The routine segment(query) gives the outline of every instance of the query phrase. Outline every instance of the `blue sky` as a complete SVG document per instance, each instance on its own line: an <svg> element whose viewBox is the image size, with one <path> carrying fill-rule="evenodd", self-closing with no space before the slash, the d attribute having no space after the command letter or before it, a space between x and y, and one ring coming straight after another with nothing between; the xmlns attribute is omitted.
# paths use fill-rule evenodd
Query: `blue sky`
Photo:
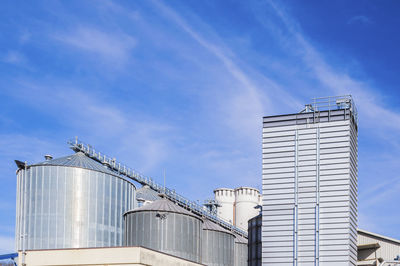
<svg viewBox="0 0 400 266"><path fill-rule="evenodd" d="M400 239L398 203L400 199L400 147L399 34L398 1L249 1L173 1L40 1L30 4L23 1L2 1L0 6L0 175L2 190L0 194L0 251L13 250L14 244L16 169L13 159L25 160L30 163L42 161L45 153L57 157L72 153L65 142L76 135L101 151L162 182L162 173L165 168L167 185L194 200L203 200L212 196L212 190L217 187L253 186L261 188L261 138L262 116L298 112L312 97L347 94L353 94L359 110L359 222L360 228Z"/></svg>

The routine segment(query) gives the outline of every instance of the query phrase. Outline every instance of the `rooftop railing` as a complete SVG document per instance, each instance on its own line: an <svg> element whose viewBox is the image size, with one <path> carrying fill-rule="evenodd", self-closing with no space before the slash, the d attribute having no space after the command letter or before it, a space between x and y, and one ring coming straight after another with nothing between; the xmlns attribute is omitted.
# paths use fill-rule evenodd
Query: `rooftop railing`
<svg viewBox="0 0 400 266"><path fill-rule="evenodd" d="M114 158L109 157L96 151L94 147L81 141L77 137L73 140L68 141L70 148L77 152L81 152L90 158L95 160L104 165L114 172L118 174L133 180L143 185L147 185L156 192L165 194L167 198L188 210L200 216L208 219L233 232L242 236L247 237L247 233L244 231L221 219L201 205L194 201L192 201L176 193L176 191L159 184L152 179L119 162Z"/></svg>
<svg viewBox="0 0 400 266"><path fill-rule="evenodd" d="M326 97L312 98L312 102L309 104L305 105L305 109L301 112L309 112L330 111L344 109L349 109L351 113L351 114L354 118L355 123L358 124L358 112L354 101L351 95L344 95L342 96L330 96Z"/></svg>

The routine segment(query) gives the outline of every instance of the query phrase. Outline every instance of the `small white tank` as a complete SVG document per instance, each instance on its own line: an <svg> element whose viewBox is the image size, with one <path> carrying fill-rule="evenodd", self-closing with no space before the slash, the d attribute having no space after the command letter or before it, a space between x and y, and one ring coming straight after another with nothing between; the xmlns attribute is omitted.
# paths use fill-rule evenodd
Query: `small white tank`
<svg viewBox="0 0 400 266"><path fill-rule="evenodd" d="M219 188L214 190L214 193L215 199L218 203L220 205L217 209L217 215L222 219L232 224L233 224L234 220L234 210L235 194L233 189L225 188Z"/></svg>
<svg viewBox="0 0 400 266"><path fill-rule="evenodd" d="M256 206L259 205L260 195L259 191L257 189L249 187L240 187L235 189L235 226L247 231L248 227L248 220L259 214L259 209L255 209Z"/></svg>

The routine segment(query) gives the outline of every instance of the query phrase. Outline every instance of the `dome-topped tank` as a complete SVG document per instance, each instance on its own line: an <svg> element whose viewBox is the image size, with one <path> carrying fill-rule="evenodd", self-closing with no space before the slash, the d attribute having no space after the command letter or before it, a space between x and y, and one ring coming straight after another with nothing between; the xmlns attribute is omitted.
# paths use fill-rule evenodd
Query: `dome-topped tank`
<svg viewBox="0 0 400 266"><path fill-rule="evenodd" d="M16 229L16 250L29 249L50 249L96 247L121 246L123 235L123 213L135 207L135 186L129 181L119 176L100 163L80 153L56 159L46 155L46 161L36 164L24 166L19 163L19 169L17 173L17 206Z"/></svg>
<svg viewBox="0 0 400 266"><path fill-rule="evenodd" d="M235 238L234 234L213 222L209 220L205 220L203 224L203 230L202 259L202 263L209 266L230 266L234 265L234 244Z"/></svg>
<svg viewBox="0 0 400 266"><path fill-rule="evenodd" d="M201 262L201 251L202 221L199 217L166 199L160 199L136 209L129 211L124 214L125 226L125 233L124 244L127 246L142 246L177 256L189 260L196 262Z"/></svg>

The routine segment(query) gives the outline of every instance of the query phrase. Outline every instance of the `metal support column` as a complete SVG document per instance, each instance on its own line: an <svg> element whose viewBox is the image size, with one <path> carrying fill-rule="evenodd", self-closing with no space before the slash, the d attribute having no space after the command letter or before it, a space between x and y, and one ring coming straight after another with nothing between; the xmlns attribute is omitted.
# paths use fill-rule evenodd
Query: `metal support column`
<svg viewBox="0 0 400 266"><path fill-rule="evenodd" d="M319 266L319 259L320 261L319 254L319 213L320 193L320 129L318 124L316 131L317 135L316 146L316 197L315 218L315 266Z"/></svg>
<svg viewBox="0 0 400 266"><path fill-rule="evenodd" d="M296 266L298 265L298 139L298 131L296 128L295 135L295 178L294 183L295 181L294 187L295 185L294 201L295 199L294 208L294 255L293 253L294 257L293 265Z"/></svg>

